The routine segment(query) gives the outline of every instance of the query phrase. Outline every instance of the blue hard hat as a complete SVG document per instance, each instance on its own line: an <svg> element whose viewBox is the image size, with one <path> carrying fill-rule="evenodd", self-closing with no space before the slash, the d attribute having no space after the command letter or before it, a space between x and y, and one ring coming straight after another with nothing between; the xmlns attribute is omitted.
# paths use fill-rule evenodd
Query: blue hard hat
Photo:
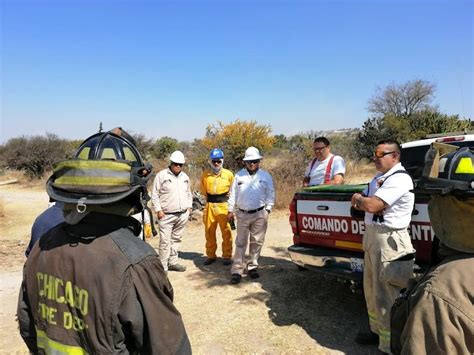
<svg viewBox="0 0 474 355"><path fill-rule="evenodd" d="M222 159L224 158L224 154L222 150L218 148L215 148L211 150L209 157L211 160L214 159Z"/></svg>

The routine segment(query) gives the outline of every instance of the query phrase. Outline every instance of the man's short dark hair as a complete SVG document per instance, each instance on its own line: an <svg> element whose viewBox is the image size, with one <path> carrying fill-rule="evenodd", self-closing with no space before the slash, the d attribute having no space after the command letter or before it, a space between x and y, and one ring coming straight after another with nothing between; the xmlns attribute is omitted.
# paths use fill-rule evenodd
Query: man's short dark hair
<svg viewBox="0 0 474 355"><path fill-rule="evenodd" d="M391 139L385 139L377 142L377 146L383 144L394 145L395 147L395 151L397 151L400 155L401 153L401 147L398 141Z"/></svg>
<svg viewBox="0 0 474 355"><path fill-rule="evenodd" d="M321 137L323 136L315 138L314 142L312 143L323 143L325 146L329 146L330 144L329 140L325 137Z"/></svg>

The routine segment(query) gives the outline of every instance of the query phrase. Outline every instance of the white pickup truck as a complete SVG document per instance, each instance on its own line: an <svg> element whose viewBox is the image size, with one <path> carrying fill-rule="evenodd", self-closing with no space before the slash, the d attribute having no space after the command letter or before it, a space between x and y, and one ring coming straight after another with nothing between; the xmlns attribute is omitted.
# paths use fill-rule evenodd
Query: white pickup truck
<svg viewBox="0 0 474 355"><path fill-rule="evenodd" d="M357 282L362 281L363 265L362 238L364 231L363 212L357 211L351 208L350 200L353 193L362 191L368 184L342 185L335 186L327 185L305 188L295 194L290 206L290 223L293 233L293 245L288 248L292 261L301 268L314 270L341 277ZM409 229L416 252L416 266L422 269L429 262L431 253L431 246L434 234L429 219L427 208L429 196L416 192L414 211ZM415 181L421 176L425 154L432 142L440 142L463 146L474 146L474 134L457 134L431 138L402 144L401 160L403 165Z"/></svg>

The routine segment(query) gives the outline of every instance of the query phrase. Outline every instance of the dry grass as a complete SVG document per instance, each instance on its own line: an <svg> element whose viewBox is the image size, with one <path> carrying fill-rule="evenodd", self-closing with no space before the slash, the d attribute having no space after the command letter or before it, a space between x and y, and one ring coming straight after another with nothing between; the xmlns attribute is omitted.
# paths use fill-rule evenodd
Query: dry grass
<svg viewBox="0 0 474 355"><path fill-rule="evenodd" d="M365 183L369 182L376 173L375 167L373 163L365 161L358 161L350 160L346 162L346 171L345 184L356 184Z"/></svg>
<svg viewBox="0 0 474 355"><path fill-rule="evenodd" d="M0 182L16 179L20 183L24 183L28 180L25 176L21 171L11 170L2 170L0 173Z"/></svg>
<svg viewBox="0 0 474 355"><path fill-rule="evenodd" d="M7 169L0 172L0 182L10 180L17 180L16 184L17 183L25 187L34 187L45 186L47 180L51 174L51 172L46 172L44 176L40 179L31 179L24 174L24 172L16 170L9 170Z"/></svg>

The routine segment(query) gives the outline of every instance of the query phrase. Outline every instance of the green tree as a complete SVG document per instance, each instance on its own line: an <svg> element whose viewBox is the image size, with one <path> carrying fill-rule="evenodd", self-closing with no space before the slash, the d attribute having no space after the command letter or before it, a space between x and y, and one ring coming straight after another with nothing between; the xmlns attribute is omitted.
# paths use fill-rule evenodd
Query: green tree
<svg viewBox="0 0 474 355"><path fill-rule="evenodd" d="M354 150L354 145L358 135L360 129L349 129L342 132L328 134L327 137L330 141L331 147L331 152L341 156L345 159L356 159L358 156Z"/></svg>
<svg viewBox="0 0 474 355"><path fill-rule="evenodd" d="M283 149L288 149L288 141L287 137L284 134L274 135L274 148Z"/></svg>
<svg viewBox="0 0 474 355"><path fill-rule="evenodd" d="M167 157L174 151L178 149L179 143L176 139L166 136L159 138L156 142L153 149L155 157L159 159L163 159Z"/></svg>
<svg viewBox="0 0 474 355"><path fill-rule="evenodd" d="M390 114L383 117L374 117L367 120L360 131L355 142L355 150L358 158L370 158L377 142L383 139L389 138L394 139L402 143L409 141L421 139L431 134L436 134L452 132L464 132L474 130L474 122L469 119L460 119L458 115L448 115L435 111L428 110L414 113L409 117L400 117Z"/></svg>
<svg viewBox="0 0 474 355"><path fill-rule="evenodd" d="M436 86L428 81L420 80L414 80L398 85L392 83L383 89L378 88L376 93L369 101L368 111L373 115L365 121L355 141L354 150L359 158L369 158L377 142L383 139L390 138L403 142L424 138L429 134L471 130L473 126L472 120L461 119L456 115L451 116L440 113L432 103Z"/></svg>
<svg viewBox="0 0 474 355"><path fill-rule="evenodd" d="M312 156L312 143L314 139L308 134L298 134L290 137L288 141L289 148L290 152L295 153L303 154L306 158L308 158Z"/></svg>
<svg viewBox="0 0 474 355"><path fill-rule="evenodd" d="M242 121L238 119L226 125L220 121L215 125L208 125L205 136L202 140L202 145L209 151L213 148L219 147L224 151L225 157L225 163L228 168L232 170L236 170L242 166L241 162L246 148L253 146L257 147L263 155L270 151L274 143L275 139L271 134L271 127L267 125L261 125L254 121Z"/></svg>
<svg viewBox="0 0 474 355"><path fill-rule="evenodd" d="M408 119L409 127L407 134L404 140L405 141L417 139L432 134L451 132L464 132L474 130L474 122L469 119L462 119L457 115L447 115L439 112L427 111L422 112L418 112L414 114Z"/></svg>
<svg viewBox="0 0 474 355"><path fill-rule="evenodd" d="M373 155L373 150L377 142L384 138L391 137L393 132L385 125L383 117L373 117L368 119L364 122L362 127L355 142L354 148L359 158L369 158Z"/></svg>

